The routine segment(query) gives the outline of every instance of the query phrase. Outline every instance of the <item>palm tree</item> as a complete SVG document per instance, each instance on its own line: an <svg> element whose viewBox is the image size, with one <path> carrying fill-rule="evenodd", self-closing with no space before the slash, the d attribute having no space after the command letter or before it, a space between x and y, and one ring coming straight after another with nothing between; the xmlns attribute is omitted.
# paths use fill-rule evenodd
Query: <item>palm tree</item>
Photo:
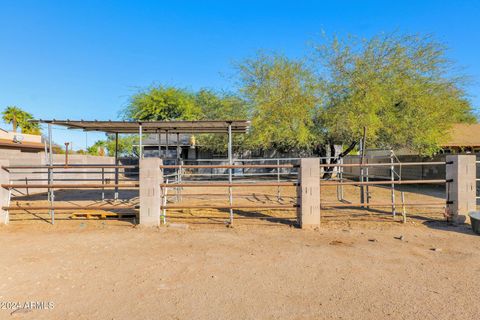
<svg viewBox="0 0 480 320"><path fill-rule="evenodd" d="M20 122L23 117L25 112L19 108L15 106L7 106L5 110L2 112L4 121L9 124L11 123L13 128L13 131L16 132L17 130L18 123Z"/></svg>
<svg viewBox="0 0 480 320"><path fill-rule="evenodd" d="M29 121L33 119L33 115L25 111L16 106L8 106L2 113L4 121L9 124L11 123L14 132L16 132L18 127L20 127L23 133L40 134L40 129L38 123L33 123Z"/></svg>

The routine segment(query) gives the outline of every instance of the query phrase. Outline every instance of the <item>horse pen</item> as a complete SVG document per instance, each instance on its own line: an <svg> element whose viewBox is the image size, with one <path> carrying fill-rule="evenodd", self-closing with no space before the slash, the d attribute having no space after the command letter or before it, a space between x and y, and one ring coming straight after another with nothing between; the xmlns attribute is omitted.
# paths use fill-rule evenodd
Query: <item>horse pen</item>
<svg viewBox="0 0 480 320"><path fill-rule="evenodd" d="M124 165L116 158L114 163L79 164L46 162L40 165L1 163L2 249L0 256L4 278L0 286L2 301L24 300L26 296L55 304L55 308L47 312L31 310L11 314L28 319L74 318L79 319L106 318L124 319L179 318L283 319L300 318L355 318L361 313L363 319L389 318L393 319L420 318L428 319L473 318L479 314L478 287L469 275L477 273L480 264L479 245L471 241L473 235L463 220L468 212L476 209L476 158L471 155L448 155L444 161L404 162L379 161L362 163L356 155L331 164L331 159L309 158L278 158L246 159L232 157L231 122L210 124L209 130L229 135L228 157L221 159L185 159L140 156L138 163ZM441 179L406 179L399 169L419 166L442 168L446 175ZM161 134L156 127L164 124L126 123L129 132ZM389 176L372 175L374 168L384 168ZM448 299L460 291L463 297L453 303ZM176 134L180 125L169 127L169 134Z"/></svg>

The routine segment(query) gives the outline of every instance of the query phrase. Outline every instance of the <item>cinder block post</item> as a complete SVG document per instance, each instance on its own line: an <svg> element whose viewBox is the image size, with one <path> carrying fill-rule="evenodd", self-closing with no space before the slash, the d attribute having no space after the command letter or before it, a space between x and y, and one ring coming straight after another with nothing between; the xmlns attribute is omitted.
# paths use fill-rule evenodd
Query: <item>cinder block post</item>
<svg viewBox="0 0 480 320"><path fill-rule="evenodd" d="M140 190L139 194L140 198L140 209L139 224L146 226L160 226L161 201L161 189L160 184L163 183L163 175L160 167L162 164L162 160L158 158L144 158L139 160L139 167L140 173L139 177Z"/></svg>
<svg viewBox="0 0 480 320"><path fill-rule="evenodd" d="M446 186L447 198L447 209L448 221L454 224L461 223L465 221L468 212L476 210L476 155L447 155L446 160L446 176L447 182Z"/></svg>
<svg viewBox="0 0 480 320"><path fill-rule="evenodd" d="M0 187L0 223L3 224L8 224L9 222L9 216L8 211L3 209L4 206L8 206L9 204L9 190ZM9 184L10 182L10 176L9 172L1 168L3 166L8 166L10 161L6 160L0 160L0 184Z"/></svg>
<svg viewBox="0 0 480 320"><path fill-rule="evenodd" d="M320 226L320 158L303 158L300 160L299 179L299 185L297 189L298 200L300 205L297 211L297 222L302 229L312 229Z"/></svg>

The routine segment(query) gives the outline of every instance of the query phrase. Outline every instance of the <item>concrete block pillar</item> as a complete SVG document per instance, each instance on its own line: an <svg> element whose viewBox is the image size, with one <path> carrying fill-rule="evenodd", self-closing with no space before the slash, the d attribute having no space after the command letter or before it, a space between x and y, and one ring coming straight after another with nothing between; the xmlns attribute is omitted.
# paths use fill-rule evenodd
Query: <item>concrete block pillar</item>
<svg viewBox="0 0 480 320"><path fill-rule="evenodd" d="M146 226L160 226L161 202L161 189L160 184L163 183L163 175L160 167L163 163L161 159L157 158L144 158L139 160L139 168L140 172L139 179L140 190L139 194L140 198L140 209L139 224Z"/></svg>
<svg viewBox="0 0 480 320"><path fill-rule="evenodd" d="M449 221L455 224L464 222L469 211L476 211L476 155L447 155L446 160L446 178L447 182L446 186L447 198L447 211L448 221Z"/></svg>
<svg viewBox="0 0 480 320"><path fill-rule="evenodd" d="M8 224L9 222L9 216L8 211L3 209L4 206L8 206L9 204L9 190L0 187L0 224ZM0 180L0 184L9 184L10 182L10 173L7 171L1 168L3 166L8 166L10 161L6 160L0 160Z"/></svg>
<svg viewBox="0 0 480 320"><path fill-rule="evenodd" d="M320 226L320 158L303 158L300 160L299 179L299 185L297 188L297 194L299 198L299 202L300 206L297 210L297 222L302 229L312 229Z"/></svg>

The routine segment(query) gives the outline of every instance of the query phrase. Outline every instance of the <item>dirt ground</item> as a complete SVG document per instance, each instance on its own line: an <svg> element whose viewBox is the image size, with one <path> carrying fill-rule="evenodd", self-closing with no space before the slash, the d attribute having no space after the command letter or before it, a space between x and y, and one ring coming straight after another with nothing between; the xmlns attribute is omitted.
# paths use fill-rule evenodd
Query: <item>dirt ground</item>
<svg viewBox="0 0 480 320"><path fill-rule="evenodd" d="M343 208L322 211L322 227L316 231L305 231L293 227L295 211L236 212L234 229L224 227L228 212L199 210L166 214L170 225L157 228L136 228L131 221L70 219L68 215L59 213L54 226L30 213L12 216L12 224L0 227L0 270L2 277L0 284L0 303L34 301L52 302L54 307L48 310L0 309L0 319L300 319L478 319L480 315L478 276L480 272L480 237L471 232L468 225L453 227L443 222L443 208L408 208L408 223L392 220L389 208L367 210ZM253 195L245 190L244 201L278 202L275 190L262 189ZM439 200L437 190L405 190L409 201ZM79 194L58 193L59 202L82 201ZM372 191L374 196L387 200L390 195L388 188L378 188ZM293 202L294 192L284 190L282 202ZM209 201L194 195L184 197L195 204ZM323 199L335 199L335 190L322 192ZM16 198L23 203L36 203L40 198L33 201ZM348 193L354 203L355 188ZM123 201L135 202L134 196Z"/></svg>
<svg viewBox="0 0 480 320"><path fill-rule="evenodd" d="M0 318L41 319L385 319L477 319L480 315L478 276L480 272L480 237L473 235L466 226L448 227L439 221L422 224L386 224L356 222L350 225L330 224L317 231L305 231L281 225L262 226L240 225L233 228L194 225L187 229L164 227L157 229L134 228L128 222L74 221L54 225L12 225L0 228L0 269L3 279L0 284L0 301L46 301L54 303L54 309L48 310L18 311L10 315L13 310L0 310Z"/></svg>

